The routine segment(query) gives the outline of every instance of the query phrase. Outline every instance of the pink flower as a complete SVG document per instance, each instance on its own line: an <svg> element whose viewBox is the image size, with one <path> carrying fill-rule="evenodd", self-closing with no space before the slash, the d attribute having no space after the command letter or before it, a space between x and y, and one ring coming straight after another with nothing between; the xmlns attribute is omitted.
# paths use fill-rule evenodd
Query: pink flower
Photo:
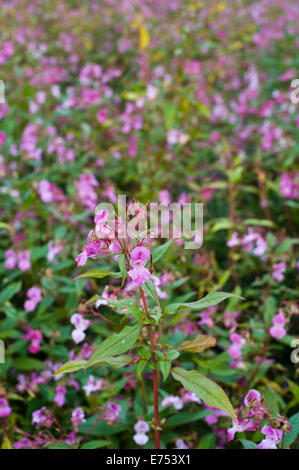
<svg viewBox="0 0 299 470"><path fill-rule="evenodd" d="M136 433L133 437L133 438L137 445L143 446L144 445L148 442L149 438L148 437L145 433Z"/></svg>
<svg viewBox="0 0 299 470"><path fill-rule="evenodd" d="M54 200L54 196L52 191L51 184L50 182L44 179L40 181L39 185L39 189L38 191L40 195L41 199L44 203L50 203Z"/></svg>
<svg viewBox="0 0 299 470"><path fill-rule="evenodd" d="M237 232L233 232L233 233L230 239L227 243L228 248L229 247L233 247L239 245L241 242L241 240L240 240Z"/></svg>
<svg viewBox="0 0 299 470"><path fill-rule="evenodd" d="M56 403L58 407L62 407L65 403L65 399L66 389L64 386L57 386L56 389L56 393L54 398L54 402Z"/></svg>
<svg viewBox="0 0 299 470"><path fill-rule="evenodd" d="M299 182L295 182L296 178L298 179L298 175L297 174L287 173L283 173L281 177L281 181L279 186L282 195L291 199L295 199L298 198L299 192Z"/></svg>
<svg viewBox="0 0 299 470"><path fill-rule="evenodd" d="M12 269L16 266L18 258L17 259L17 254L11 249L10 249L5 252L5 259L6 257L4 264L6 268L7 269Z"/></svg>
<svg viewBox="0 0 299 470"><path fill-rule="evenodd" d="M279 429L275 429L270 426L264 426L261 430L262 434L263 434L267 437L261 441L262 442L258 444L259 449L277 449L277 443L278 445L281 441L283 437L283 431Z"/></svg>
<svg viewBox="0 0 299 470"><path fill-rule="evenodd" d="M4 132L0 131L0 146L3 146L5 142L6 138L6 136Z"/></svg>
<svg viewBox="0 0 299 470"><path fill-rule="evenodd" d="M183 402L180 397L171 395L166 397L162 400L161 405L163 407L167 407L172 406L177 410L179 410L183 408Z"/></svg>
<svg viewBox="0 0 299 470"><path fill-rule="evenodd" d="M136 432L137 433L146 433L150 431L150 427L148 423L147 422L142 420L138 420L136 424L134 425L134 429Z"/></svg>
<svg viewBox="0 0 299 470"><path fill-rule="evenodd" d="M248 406L254 403L262 401L261 400L261 393L254 389L251 389L247 394L244 399L244 402L245 406Z"/></svg>
<svg viewBox="0 0 299 470"><path fill-rule="evenodd" d="M150 257L150 252L147 248L139 246L133 249L130 255L130 263L132 267L140 266L140 265L144 266L147 262Z"/></svg>
<svg viewBox="0 0 299 470"><path fill-rule="evenodd" d="M78 266L80 267L85 265L87 261L88 257L86 251L84 251L80 253L77 257L75 261L76 261Z"/></svg>
<svg viewBox="0 0 299 470"><path fill-rule="evenodd" d="M141 265L138 265L131 270L128 271L128 272L131 278L134 282L140 286L141 285L148 281L148 280L150 277L150 272L145 268Z"/></svg>
<svg viewBox="0 0 299 470"><path fill-rule="evenodd" d="M275 315L272 320L272 325L270 329L269 330L270 335L275 338L279 339L285 336L287 332L284 326L286 322L285 314L281 313L276 315Z"/></svg>
<svg viewBox="0 0 299 470"><path fill-rule="evenodd" d="M86 421L84 412L82 408L79 407L73 410L71 418L73 426L76 428L77 428L79 424L83 423Z"/></svg>
<svg viewBox="0 0 299 470"><path fill-rule="evenodd" d="M199 75L201 71L201 66L199 61L195 60L186 60L184 63L183 70L185 74L194 75Z"/></svg>
<svg viewBox="0 0 299 470"><path fill-rule="evenodd" d="M5 398L0 398L0 418L5 418L9 416L11 414L12 410Z"/></svg>
<svg viewBox="0 0 299 470"><path fill-rule="evenodd" d="M149 271L144 267L150 257L150 252L147 248L139 246L133 249L130 255L130 263L133 269L129 270L129 274L133 281L137 283L138 285L142 285L143 283L147 282L151 275Z"/></svg>
<svg viewBox="0 0 299 470"><path fill-rule="evenodd" d="M70 322L75 326L75 328L72 332L72 336L76 344L77 344L82 341L85 337L85 335L84 331L90 326L90 322L89 320L85 320L81 314L75 313L77 314L72 315Z"/></svg>
<svg viewBox="0 0 299 470"><path fill-rule="evenodd" d="M83 388L85 391L86 396L89 396L92 392L97 391L104 390L105 388L105 383L104 379L100 379L96 380L94 379L93 375L90 375L88 379L87 385L83 386Z"/></svg>
<svg viewBox="0 0 299 470"><path fill-rule="evenodd" d="M228 429L227 434L228 432L228 439L229 441L233 440L236 432L253 431L255 431L259 429L259 423L254 421L248 420L239 419L239 423L235 420L233 418L232 422L233 426L232 427Z"/></svg>
<svg viewBox="0 0 299 470"><path fill-rule="evenodd" d="M31 343L28 349L30 353L35 354L39 352L40 350L40 343L42 340L42 333L38 330L33 330L28 326L25 327L26 331L26 334L21 335L21 338L27 340L31 341Z"/></svg>
<svg viewBox="0 0 299 470"><path fill-rule="evenodd" d="M175 443L176 447L174 448L179 449L187 449L189 448L187 444L181 439L178 439L178 441L177 439Z"/></svg>
<svg viewBox="0 0 299 470"><path fill-rule="evenodd" d="M36 424L38 428L39 427L43 425L48 428L52 425L54 420L52 416L50 416L49 410L47 410L45 406L40 409L32 413L32 424Z"/></svg>
<svg viewBox="0 0 299 470"><path fill-rule="evenodd" d="M232 343L232 345L228 348L228 352L231 358L234 359L240 358L242 354L241 350L243 346L246 342L246 340L240 337L242 336L238 335L240 334L234 333L230 336L230 340Z"/></svg>
<svg viewBox="0 0 299 470"><path fill-rule="evenodd" d="M27 291L27 295L29 299L25 301L24 305L24 309L28 312L34 311L37 305L42 299L42 290L36 287L32 287Z"/></svg>
<svg viewBox="0 0 299 470"><path fill-rule="evenodd" d="M21 271L25 271L29 269L30 269L31 265L30 260L30 251L28 250L23 251L19 252L18 257L18 266Z"/></svg>
<svg viewBox="0 0 299 470"><path fill-rule="evenodd" d="M284 261L279 263L274 263L272 267L273 269L272 277L278 282L280 282L283 280L285 271L286 271L286 264Z"/></svg>

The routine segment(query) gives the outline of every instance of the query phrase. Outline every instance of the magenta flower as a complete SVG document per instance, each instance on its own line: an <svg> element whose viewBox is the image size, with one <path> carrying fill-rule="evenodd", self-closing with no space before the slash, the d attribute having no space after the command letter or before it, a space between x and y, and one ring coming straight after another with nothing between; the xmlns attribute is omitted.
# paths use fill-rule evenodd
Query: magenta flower
<svg viewBox="0 0 299 470"><path fill-rule="evenodd" d="M83 386L83 388L85 391L86 396L90 396L91 393L95 391L105 390L105 383L104 379L100 379L96 380L94 379L93 375L90 375L88 379L87 385Z"/></svg>
<svg viewBox="0 0 299 470"><path fill-rule="evenodd" d="M261 400L261 393L254 389L251 389L247 394L244 399L244 402L245 406L248 406L257 402L260 402Z"/></svg>
<svg viewBox="0 0 299 470"><path fill-rule="evenodd" d="M16 253L11 249L5 251L5 257L6 258L4 264L5 265L6 269L12 269L16 266L18 258Z"/></svg>
<svg viewBox="0 0 299 470"><path fill-rule="evenodd" d="M83 423L86 421L84 412L82 408L78 407L72 411L72 415L71 417L72 423L75 428L77 428L79 424Z"/></svg>
<svg viewBox="0 0 299 470"><path fill-rule="evenodd" d="M133 249L130 256L130 263L133 269L129 270L129 274L133 281L137 283L138 285L142 285L143 283L147 282L151 275L149 271L144 267L150 257L150 252L147 248L139 246Z"/></svg>
<svg viewBox="0 0 299 470"><path fill-rule="evenodd" d="M298 198L299 192L299 188L298 175L296 174L287 173L283 173L281 177L280 188L280 190L283 196L291 199L295 199ZM297 183L296 181L297 178Z"/></svg>
<svg viewBox="0 0 299 470"><path fill-rule="evenodd" d="M231 345L228 349L228 352L231 358L234 359L240 358L242 354L241 350L244 345L246 342L246 340L240 337L242 336L238 335L240 334L234 333L230 336Z"/></svg>
<svg viewBox="0 0 299 470"><path fill-rule="evenodd" d="M32 413L32 424L36 424L38 426L36 427L44 426L48 428L50 428L54 421L52 416L50 415L49 410L47 410L45 406L40 409Z"/></svg>
<svg viewBox="0 0 299 470"><path fill-rule="evenodd" d="M270 335L275 338L279 339L285 336L287 332L284 326L286 322L285 314L281 313L276 315L275 315L272 320L272 325L270 329L269 330Z"/></svg>
<svg viewBox="0 0 299 470"><path fill-rule="evenodd" d="M285 271L286 271L286 263L283 261L279 263L274 263L272 267L273 269L272 277L278 282L280 282L283 280Z"/></svg>
<svg viewBox="0 0 299 470"><path fill-rule="evenodd" d="M261 441L262 442L258 444L259 449L277 449L277 443L278 445L281 441L283 437L283 431L279 429L275 429L270 426L264 426L261 430L262 434L263 434L267 437Z"/></svg>
<svg viewBox="0 0 299 470"><path fill-rule="evenodd" d="M235 420L233 418L232 422L233 426L232 427L228 429L227 434L228 432L228 439L229 441L233 440L236 432L253 431L255 431L259 429L259 424L260 423L249 420L239 419L239 423Z"/></svg>
<svg viewBox="0 0 299 470"><path fill-rule="evenodd" d="M54 398L54 402L56 403L58 407L62 407L65 403L65 399L66 389L64 386L57 386L56 389L56 393Z"/></svg>
<svg viewBox="0 0 299 470"><path fill-rule="evenodd" d="M12 410L8 403L6 399L2 398L0 398L0 418L5 418L9 416L11 414Z"/></svg>
<svg viewBox="0 0 299 470"><path fill-rule="evenodd" d="M29 269L30 269L31 265L30 260L30 251L28 250L23 251L19 252L18 257L18 266L21 271L25 271Z"/></svg>

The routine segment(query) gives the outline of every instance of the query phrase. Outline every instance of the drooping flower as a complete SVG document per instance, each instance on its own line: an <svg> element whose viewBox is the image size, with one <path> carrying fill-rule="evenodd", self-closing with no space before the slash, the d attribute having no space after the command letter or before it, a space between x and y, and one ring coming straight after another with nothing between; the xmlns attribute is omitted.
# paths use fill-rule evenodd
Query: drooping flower
<svg viewBox="0 0 299 470"><path fill-rule="evenodd" d="M100 379L96 380L94 379L93 375L90 375L88 379L87 385L83 386L83 388L85 391L86 396L90 396L91 393L95 391L98 391L103 390L106 388L105 381L104 379Z"/></svg>
<svg viewBox="0 0 299 470"><path fill-rule="evenodd" d="M286 271L286 264L283 260L282 262L276 263L273 264L272 269L273 267L273 271L272 275L274 279L278 282L280 282L283 280L285 271Z"/></svg>
<svg viewBox="0 0 299 470"><path fill-rule="evenodd" d="M229 441L233 440L236 432L253 431L255 431L259 429L259 423L254 421L250 420L239 419L239 422L233 419L232 422L233 426L232 427L228 429L227 434L228 432L228 439Z"/></svg>
<svg viewBox="0 0 299 470"><path fill-rule="evenodd" d="M275 338L279 339L285 336L287 332L284 326L286 322L286 319L284 314L283 313L279 313L274 316L272 320L272 325L270 329L269 330L270 335Z"/></svg>
<svg viewBox="0 0 299 470"><path fill-rule="evenodd" d="M5 398L0 398L0 418L5 418L9 416L11 414L12 410L7 401Z"/></svg>
<svg viewBox="0 0 299 470"><path fill-rule="evenodd" d="M283 430L277 429L275 429L270 426L264 426L261 430L262 434L263 434L267 437L261 441L258 445L259 449L277 449L277 443L278 445L281 441L283 437Z"/></svg>
<svg viewBox="0 0 299 470"><path fill-rule="evenodd" d="M72 336L76 344L80 343L85 337L86 336L84 332L90 325L90 321L83 318L84 317L80 314L76 313L77 314L73 314L70 321L75 327L75 328L72 332Z"/></svg>
<svg viewBox="0 0 299 470"><path fill-rule="evenodd" d="M54 398L54 402L56 403L58 407L62 407L65 403L65 399L66 389L64 386L57 386L56 389L56 393Z"/></svg>

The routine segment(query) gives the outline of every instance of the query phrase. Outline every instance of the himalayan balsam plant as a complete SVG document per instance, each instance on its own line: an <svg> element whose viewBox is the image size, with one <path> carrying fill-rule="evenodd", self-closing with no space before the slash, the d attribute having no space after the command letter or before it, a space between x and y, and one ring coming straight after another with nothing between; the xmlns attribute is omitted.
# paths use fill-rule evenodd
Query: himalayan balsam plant
<svg viewBox="0 0 299 470"><path fill-rule="evenodd" d="M88 234L86 246L76 259L78 266L83 266L89 257L97 261L108 256L120 269L115 272L97 269L80 274L76 279L111 277L121 279L122 288L127 278L132 280L136 298L129 297L120 300L94 295L86 304L97 301L107 304L123 315L119 325L120 332L112 334L101 343L89 360L75 360L65 363L54 375L58 375L107 364L120 369L128 364L137 364L136 372L144 391L143 371L147 365L152 369L154 415L151 424L154 434L155 449L160 449L160 433L163 428L163 420L159 416L159 389L162 385L160 375L165 382L170 373L175 380L180 382L186 390L203 400L209 407L221 410L233 418L236 427L238 423L236 414L230 400L220 386L193 367L187 370L179 366L179 357L182 350L196 355L207 349L216 345L216 339L206 335L198 335L195 339L183 341L179 346L175 347L163 341L163 324L165 317L184 310L200 310L216 305L227 298L238 296L223 292L211 292L202 299L189 303L173 303L166 305L162 310L154 281L154 265L165 253L173 240L149 250L150 241L147 231L134 238L123 238L125 221L120 218L108 222L109 212L103 208L94 218L95 228ZM82 319L77 322L75 317L73 322L76 327L72 337L80 341L89 322ZM139 421L136 426L136 442L142 445L142 438L149 429L144 421ZM118 410L110 409L111 415ZM142 422L145 426L140 430ZM132 213L129 209L126 213Z"/></svg>

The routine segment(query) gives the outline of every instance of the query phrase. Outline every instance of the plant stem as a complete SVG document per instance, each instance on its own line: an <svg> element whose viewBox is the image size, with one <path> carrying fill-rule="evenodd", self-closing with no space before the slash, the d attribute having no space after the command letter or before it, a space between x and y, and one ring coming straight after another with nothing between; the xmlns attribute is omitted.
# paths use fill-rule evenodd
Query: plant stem
<svg viewBox="0 0 299 470"><path fill-rule="evenodd" d="M155 350L155 346L154 337L151 324L150 323L147 327L149 335L150 341L151 354L154 367L153 374L153 384L154 406L154 422L155 428L154 435L155 449L160 449L160 431L156 428L160 426L159 418L158 401L158 375L157 362L154 350ZM139 288L145 312L148 319L150 319L148 310L147 303L143 290Z"/></svg>

